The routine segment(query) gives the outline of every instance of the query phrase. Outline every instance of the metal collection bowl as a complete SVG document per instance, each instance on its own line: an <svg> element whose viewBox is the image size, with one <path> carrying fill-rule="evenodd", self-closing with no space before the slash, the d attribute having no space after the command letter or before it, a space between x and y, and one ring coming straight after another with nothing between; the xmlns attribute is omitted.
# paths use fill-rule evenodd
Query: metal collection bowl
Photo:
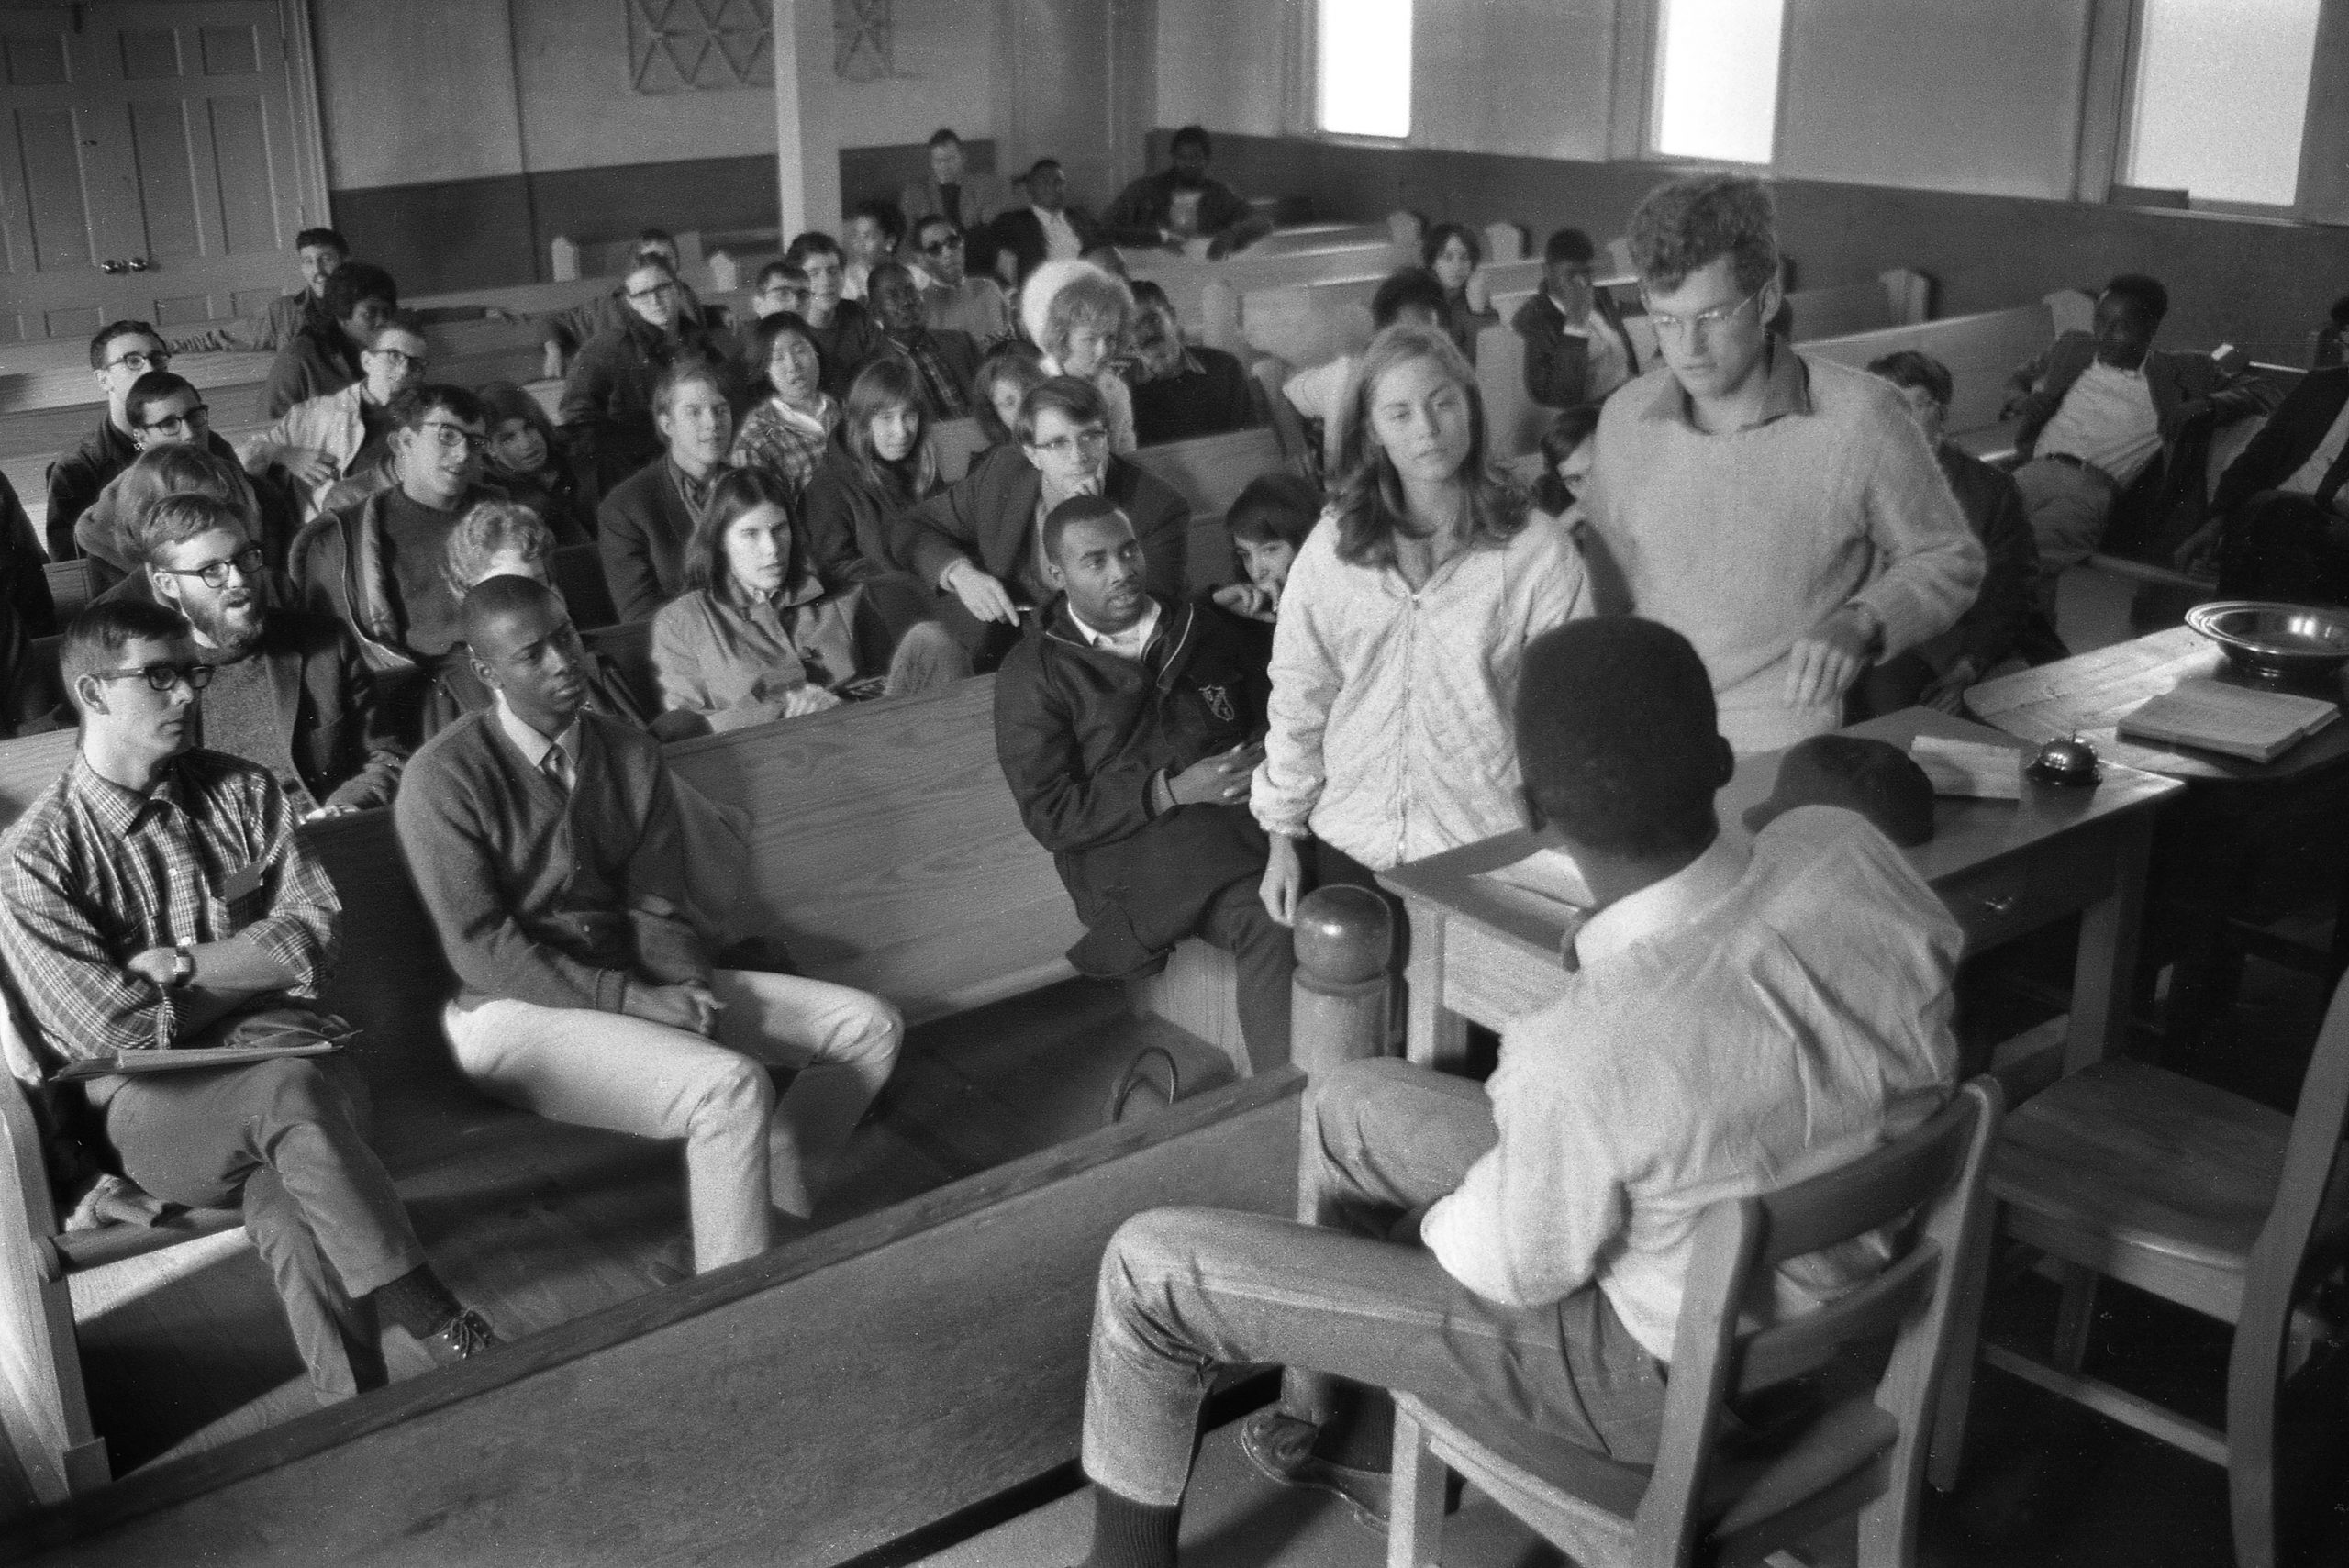
<svg viewBox="0 0 2349 1568"><path fill-rule="evenodd" d="M2220 645L2232 663L2244 673L2267 683L2307 683L2335 675L2349 661L2349 612L2279 602L2238 600L2209 602L2187 612L2189 628Z"/></svg>

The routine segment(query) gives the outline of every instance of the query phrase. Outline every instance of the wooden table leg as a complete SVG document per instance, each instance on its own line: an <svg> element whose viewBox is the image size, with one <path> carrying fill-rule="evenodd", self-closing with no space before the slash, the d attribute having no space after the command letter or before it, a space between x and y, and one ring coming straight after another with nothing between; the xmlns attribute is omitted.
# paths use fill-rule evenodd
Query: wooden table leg
<svg viewBox="0 0 2349 1568"><path fill-rule="evenodd" d="M1442 1005L1446 914L1434 906L1414 901L1409 905L1410 949L1407 967L1408 1003L1407 1057L1412 1063L1442 1070L1456 1070L1465 1059L1466 1020Z"/></svg>
<svg viewBox="0 0 2349 1568"><path fill-rule="evenodd" d="M2116 863L2113 892L2083 911L2076 961L2070 1028L2065 1046L2064 1070L2068 1075L2126 1047L2154 820L2149 811L2121 817L2116 824L2113 844Z"/></svg>

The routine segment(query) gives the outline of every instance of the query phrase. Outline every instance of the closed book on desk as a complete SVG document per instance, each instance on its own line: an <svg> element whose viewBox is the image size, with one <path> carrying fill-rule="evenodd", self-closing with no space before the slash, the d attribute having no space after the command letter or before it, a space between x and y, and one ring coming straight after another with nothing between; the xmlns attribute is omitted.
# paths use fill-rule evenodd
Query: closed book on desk
<svg viewBox="0 0 2349 1568"><path fill-rule="evenodd" d="M110 1051L70 1062L52 1075L55 1082L71 1082L117 1074L138 1075L227 1066L239 1066L271 1059L319 1056L341 1050L341 1039L312 1039L282 1044Z"/></svg>
<svg viewBox="0 0 2349 1568"><path fill-rule="evenodd" d="M2321 699L2226 684L2210 678L2185 681L2169 692L2151 699L2120 720L2117 732L2125 739L2210 751L2266 763L2339 717L2339 705Z"/></svg>

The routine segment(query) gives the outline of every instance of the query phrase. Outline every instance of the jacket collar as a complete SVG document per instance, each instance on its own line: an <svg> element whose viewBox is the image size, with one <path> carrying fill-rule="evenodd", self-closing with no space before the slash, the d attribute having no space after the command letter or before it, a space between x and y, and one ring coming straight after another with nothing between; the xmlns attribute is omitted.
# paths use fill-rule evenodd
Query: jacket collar
<svg viewBox="0 0 2349 1568"><path fill-rule="evenodd" d="M1195 644L1197 609L1191 602L1173 603L1154 594L1151 596L1160 612L1157 635L1151 646L1163 648L1156 684L1163 690L1169 688ZM1085 659L1130 668L1136 662L1105 649L1096 649L1075 624L1065 593L1052 600L1042 618L1042 634L1048 642Z"/></svg>
<svg viewBox="0 0 2349 1568"><path fill-rule="evenodd" d="M1746 428L1755 428L1790 416L1810 416L1814 411L1808 368L1790 344L1773 332L1765 341L1765 390L1758 417ZM1691 399L1675 376L1667 375L1643 418L1657 422L1677 422L1696 429Z"/></svg>

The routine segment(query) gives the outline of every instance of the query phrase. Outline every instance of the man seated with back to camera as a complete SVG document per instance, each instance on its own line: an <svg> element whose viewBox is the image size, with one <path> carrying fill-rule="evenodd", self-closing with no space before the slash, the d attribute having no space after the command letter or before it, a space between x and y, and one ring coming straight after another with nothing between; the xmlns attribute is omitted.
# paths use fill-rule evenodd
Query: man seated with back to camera
<svg viewBox="0 0 2349 1568"><path fill-rule="evenodd" d="M829 1169L894 1066L904 1029L896 1009L876 996L815 979L712 967L707 940L689 917L692 897L678 789L654 738L585 708L582 647L559 595L524 577L490 576L464 599L462 629L478 676L498 695L493 706L457 720L416 753L394 809L402 850L461 987L442 1016L461 1071L488 1095L551 1119L684 1141L695 1273L749 1258L769 1246L778 1207L793 1229L811 1223ZM768 1067L794 1069L790 1088L777 1100Z"/></svg>
<svg viewBox="0 0 2349 1568"><path fill-rule="evenodd" d="M333 617L273 605L272 577L246 517L234 506L197 493L168 496L148 510L138 533L152 597L189 619L198 654L215 669L212 683L190 716L195 743L265 767L304 820L389 805L406 754L380 703L363 655L349 628Z"/></svg>
<svg viewBox="0 0 2349 1568"><path fill-rule="evenodd" d="M83 725L75 761L0 839L0 948L33 1026L39 1074L101 1053L309 1041L334 1037L346 1026L319 1009L318 995L337 958L340 906L332 882L295 831L295 812L263 767L194 745L194 707L212 672L175 610L131 600L90 606L68 627L60 664ZM196 1207L236 1207L279 1295L315 1394L324 1403L385 1383L378 1315L391 1318L439 1362L468 1357L497 1342L486 1321L459 1302L434 1273L379 1159L365 1142L365 1089L356 1073L334 1058L257 1060L250 1065L95 1078L64 1093L85 1100L121 1173L158 1200Z"/></svg>
<svg viewBox="0 0 2349 1568"><path fill-rule="evenodd" d="M1041 545L1043 519L1061 502L1079 495L1105 495L1127 516L1143 550L1145 588L1164 599L1179 597L1184 584L1187 504L1166 484L1108 449L1108 408L1091 381L1059 375L1038 384L1022 401L1014 445L987 451L965 477L898 517L891 541L893 557L941 595L941 618L982 673L996 667L1017 639L1022 612L1039 608L1054 595Z"/></svg>
<svg viewBox="0 0 2349 1568"><path fill-rule="evenodd" d="M447 539L466 509L482 499L495 498L478 483L486 437L485 412L477 396L460 386L428 383L402 392L393 410L399 426L390 438L395 484L340 511L323 514L301 532L293 550L288 570L304 606L339 617L357 635L373 668L378 671L428 671L459 639L457 604L440 570ZM395 726L403 736L413 732L412 703L395 703Z"/></svg>
<svg viewBox="0 0 2349 1568"><path fill-rule="evenodd" d="M1946 1101L1956 1074L1951 986L1963 933L1902 853L1857 813L1819 806L1785 812L1748 840L1721 832L1713 798L1733 772L1705 666L1687 639L1655 623L1620 616L1586 619L1542 634L1526 650L1513 726L1538 836L1578 865L1597 910L1570 940L1559 997L1507 1027L1498 1067L1485 1085L1389 1059L1346 1062L1309 1086L1303 1118L1298 1220L1194 1208L1157 1209L1125 1223L1107 1248L1099 1274L1081 1454L1097 1496L1091 1568L1171 1568L1200 1406L1222 1367L1274 1362L1288 1368L1281 1401L1242 1425L1242 1451L1275 1480L1335 1491L1364 1516L1383 1521L1390 1503L1387 1389L1476 1403L1496 1419L1566 1439L1623 1463L1653 1463L1661 1440L1667 1377L1698 1218L1716 1201L1773 1190L1844 1164L1913 1129ZM1765 1318L1791 1318L1862 1283L1890 1260L1889 1237L1871 1236L1781 1264Z"/></svg>
<svg viewBox="0 0 2349 1568"><path fill-rule="evenodd" d="M1143 555L1129 518L1105 495L1077 495L1054 506L1042 525L1046 580L1058 593L997 673L994 708L998 760L1030 832L1050 851L1088 931L1068 954L1079 973L1105 979L1152 973L1182 938L1197 935L1232 953L1239 963L1238 1010L1251 1063L1260 1071L1288 1060L1292 940L1257 897L1269 848L1247 805L1251 776L1261 755L1271 641L1264 628L1208 604L1158 597L1145 587Z"/></svg>

